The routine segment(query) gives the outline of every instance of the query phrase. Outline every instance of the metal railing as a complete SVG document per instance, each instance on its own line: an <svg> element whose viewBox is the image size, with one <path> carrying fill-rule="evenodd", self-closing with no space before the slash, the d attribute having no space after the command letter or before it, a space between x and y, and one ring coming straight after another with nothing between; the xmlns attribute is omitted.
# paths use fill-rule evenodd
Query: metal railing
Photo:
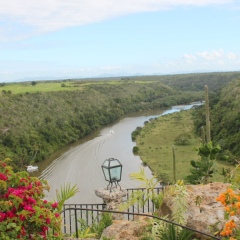
<svg viewBox="0 0 240 240"><path fill-rule="evenodd" d="M206 237L209 239L214 239L221 240L221 239L215 236L205 233L189 227L181 225L172 221L156 216L148 214L140 213L136 213L117 211L103 210L97 209L99 210L94 209L90 210L91 209L75 208L67 208L62 212L64 213L67 211L73 211L75 220L74 223L74 231L69 234L70 235L72 235L74 233L76 238L80 237L78 235L78 234L80 227L78 223L77 225L77 211L89 211L98 212L98 216L100 212L101 213L114 213L126 215L145 216L162 221L163 221L170 224L181 227L182 228L191 231L196 234ZM201 237L200 239L202 239Z"/></svg>
<svg viewBox="0 0 240 240"><path fill-rule="evenodd" d="M112 211L106 210L106 204L64 204L62 213L63 223L63 231L64 235L70 236L74 234L78 237L78 231L80 230L81 224L80 219L82 219L87 226L91 226L95 223L99 223L102 217L102 213L106 212L107 213L112 213L123 214L125 219L130 220L134 220L134 216L146 216L166 222L192 231L201 235L209 237L211 239L220 239L216 237L196 230L185 226L180 225L171 221L158 217L152 215L150 214L156 211L155 206L153 202L148 198L144 199L144 194L142 194L142 203L144 200L145 204L143 205L138 202L131 206L125 211ZM150 190L143 188L134 188L130 189L127 189L127 195L123 198L123 202L126 202L130 200L131 195L135 193L140 191L140 192L148 194ZM158 195L163 189L163 187L159 187L152 190Z"/></svg>
<svg viewBox="0 0 240 240"><path fill-rule="evenodd" d="M127 212L136 213L151 213L156 211L155 206L153 202L148 198L145 199L146 195L153 191L157 194L159 194L162 190L163 192L163 187L157 187L152 190L151 190L144 188L135 188L127 189L127 195L124 199L123 197L123 202L128 202L130 199L131 195L135 194L137 192L143 192L141 201L136 202L136 203L127 209ZM129 221L130 220L134 219L134 215L128 215L127 217ZM140 202L146 202L144 203L146 204L141 204Z"/></svg>
<svg viewBox="0 0 240 240"><path fill-rule="evenodd" d="M91 226L94 222L99 222L101 217L100 211L105 209L106 204L64 204L62 213L63 221L63 233L66 234L70 234L70 235L74 232L73 229L75 229L78 224L78 219L83 219L87 226Z"/></svg>

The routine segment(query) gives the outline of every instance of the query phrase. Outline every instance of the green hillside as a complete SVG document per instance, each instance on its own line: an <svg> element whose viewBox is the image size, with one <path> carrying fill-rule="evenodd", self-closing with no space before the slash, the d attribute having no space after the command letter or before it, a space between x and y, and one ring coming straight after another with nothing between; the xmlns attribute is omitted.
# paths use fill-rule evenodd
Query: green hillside
<svg viewBox="0 0 240 240"><path fill-rule="evenodd" d="M16 94L4 91L0 97L0 157L11 157L20 168L27 164L43 160L44 158L58 149L71 143L87 135L102 126L113 122L128 113L148 109L168 107L172 105L187 103L195 100L202 99L202 93L187 92L183 94L157 81L133 82L110 82L92 83L85 84L83 88L69 91L36 92L30 93L28 92Z"/></svg>
<svg viewBox="0 0 240 240"><path fill-rule="evenodd" d="M0 157L11 157L20 168L27 164L40 161L58 149L78 140L104 125L111 123L128 113L149 109L163 108L178 104L182 104L203 99L203 88L205 84L209 86L212 112L212 134L215 140L221 143L224 149L231 151L231 162L239 153L239 98L239 86L240 72L223 73L187 74L158 76L145 76L91 79L82 79L55 81L48 81L0 84ZM200 112L196 114L195 123L196 133L205 120L203 114Z"/></svg>

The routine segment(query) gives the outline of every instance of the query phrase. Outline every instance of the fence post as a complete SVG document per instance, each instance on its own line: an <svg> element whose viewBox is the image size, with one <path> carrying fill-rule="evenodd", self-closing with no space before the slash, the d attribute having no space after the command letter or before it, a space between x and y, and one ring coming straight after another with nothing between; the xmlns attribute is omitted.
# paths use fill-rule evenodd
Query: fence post
<svg viewBox="0 0 240 240"><path fill-rule="evenodd" d="M113 210L118 211L118 207L121 203L122 202L122 198L126 196L127 194L127 190L123 189L119 190L120 189L113 189L112 191L105 189L98 189L100 190L95 190L95 194L99 197L103 199L104 204L106 204L106 210ZM121 220L124 219L124 215L122 214L116 213L118 214L113 214L113 219Z"/></svg>

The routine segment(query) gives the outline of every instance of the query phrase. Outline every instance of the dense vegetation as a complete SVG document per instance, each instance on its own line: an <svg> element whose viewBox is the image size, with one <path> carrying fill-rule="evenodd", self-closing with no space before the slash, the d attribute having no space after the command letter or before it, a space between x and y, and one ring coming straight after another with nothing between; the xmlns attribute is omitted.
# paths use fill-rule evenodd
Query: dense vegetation
<svg viewBox="0 0 240 240"><path fill-rule="evenodd" d="M240 72L223 73L186 74L176 75L154 76L145 76L117 78L73 80L67 80L46 82L4 83L0 84L0 157L11 157L20 168L27 164L43 160L47 156L58 149L83 137L102 126L113 122L128 113L147 109L162 108L177 104L189 103L196 100L203 99L204 84L208 85L212 97L210 101L212 105L217 104L212 114L212 133L215 139L219 141L224 148L231 151L234 155L239 155L239 129L239 106L237 100L239 85L235 80L240 78ZM196 116L195 126L197 130L205 121L200 111ZM230 82L233 82L225 88L220 95L219 91Z"/></svg>
<svg viewBox="0 0 240 240"><path fill-rule="evenodd" d="M239 159L240 155L240 92L240 79L231 82L225 87L221 90L219 94L213 94L210 99L211 109L211 133L213 141L221 146L223 152L225 152L230 157L226 160L231 163L235 163L235 159ZM200 127L204 125L204 110L199 109L194 115L196 132L199 132ZM222 154L219 156L219 160L225 161L225 158L221 158Z"/></svg>
<svg viewBox="0 0 240 240"><path fill-rule="evenodd" d="M187 113L177 113L159 118L147 124L142 128L138 127L132 134L132 139L137 142L137 146L134 150L135 154L139 154L144 163L148 165L152 170L159 174L163 180L172 179L172 155L171 146L176 144L177 165L177 173L180 178L186 177L190 167L190 161L192 160L198 172L199 155L202 159L207 160L206 156L201 154L201 149L205 149L205 145L199 148L202 136L201 130L202 126L206 126L206 118L205 105L193 109ZM236 164L236 160L239 160L240 154L240 78L226 84L221 90L211 91L210 98L210 103L211 109L210 113L211 123L211 133L213 144L209 143L218 163L215 167L222 174L222 168L228 169L232 167L230 165ZM198 149L198 157L196 151L193 151L193 148ZM213 170L208 173L212 176ZM189 166L185 165L186 162ZM216 176L218 181L218 176Z"/></svg>
<svg viewBox="0 0 240 240"><path fill-rule="evenodd" d="M125 114L130 112L134 112L146 109L168 107L174 104L182 104L202 98L202 93L187 92L183 94L159 82L154 81L137 83L121 81L114 84L105 82L100 84L94 83L85 85L81 90L30 93L10 94L3 93L0 97L0 157L8 157L12 158L19 168L30 163L40 161L58 149L71 143L87 135L93 131L106 124L111 123Z"/></svg>

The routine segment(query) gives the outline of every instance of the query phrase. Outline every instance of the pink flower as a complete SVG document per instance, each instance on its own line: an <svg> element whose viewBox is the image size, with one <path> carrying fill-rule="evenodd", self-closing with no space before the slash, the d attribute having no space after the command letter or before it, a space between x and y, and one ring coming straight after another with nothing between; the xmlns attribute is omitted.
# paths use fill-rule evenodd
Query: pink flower
<svg viewBox="0 0 240 240"><path fill-rule="evenodd" d="M13 213L13 212L9 211L6 213L8 218L13 218L17 216Z"/></svg>
<svg viewBox="0 0 240 240"><path fill-rule="evenodd" d="M8 178L5 174L0 173L0 180L6 181Z"/></svg>
<svg viewBox="0 0 240 240"><path fill-rule="evenodd" d="M43 203L46 204L49 202L46 200L44 200Z"/></svg>
<svg viewBox="0 0 240 240"><path fill-rule="evenodd" d="M21 198L23 198L23 193L25 192L21 189L15 189L10 193L13 195L17 196Z"/></svg>
<svg viewBox="0 0 240 240"><path fill-rule="evenodd" d="M54 208L57 208L58 207L58 203L56 202L51 205L53 209Z"/></svg>
<svg viewBox="0 0 240 240"><path fill-rule="evenodd" d="M31 207L33 206L27 205L25 205L24 208L24 210L31 211L29 212L34 212L35 210Z"/></svg>
<svg viewBox="0 0 240 240"><path fill-rule="evenodd" d="M50 224L51 222L50 218L48 218L44 219L46 220L46 224Z"/></svg>
<svg viewBox="0 0 240 240"><path fill-rule="evenodd" d="M61 215L59 213L55 213L55 217L59 218L58 217Z"/></svg>
<svg viewBox="0 0 240 240"><path fill-rule="evenodd" d="M0 212L0 222L4 221L7 215L6 213L2 212Z"/></svg>
<svg viewBox="0 0 240 240"><path fill-rule="evenodd" d="M27 218L23 215L19 215L19 219L22 221L23 221Z"/></svg>
<svg viewBox="0 0 240 240"><path fill-rule="evenodd" d="M21 228L21 232L22 236L25 236L26 235L26 231L23 225Z"/></svg>
<svg viewBox="0 0 240 240"><path fill-rule="evenodd" d="M25 200L29 203L32 204L36 204L36 200L31 197L29 197Z"/></svg>
<svg viewBox="0 0 240 240"><path fill-rule="evenodd" d="M35 182L36 186L41 186L42 185L40 181L36 181L38 182Z"/></svg>

